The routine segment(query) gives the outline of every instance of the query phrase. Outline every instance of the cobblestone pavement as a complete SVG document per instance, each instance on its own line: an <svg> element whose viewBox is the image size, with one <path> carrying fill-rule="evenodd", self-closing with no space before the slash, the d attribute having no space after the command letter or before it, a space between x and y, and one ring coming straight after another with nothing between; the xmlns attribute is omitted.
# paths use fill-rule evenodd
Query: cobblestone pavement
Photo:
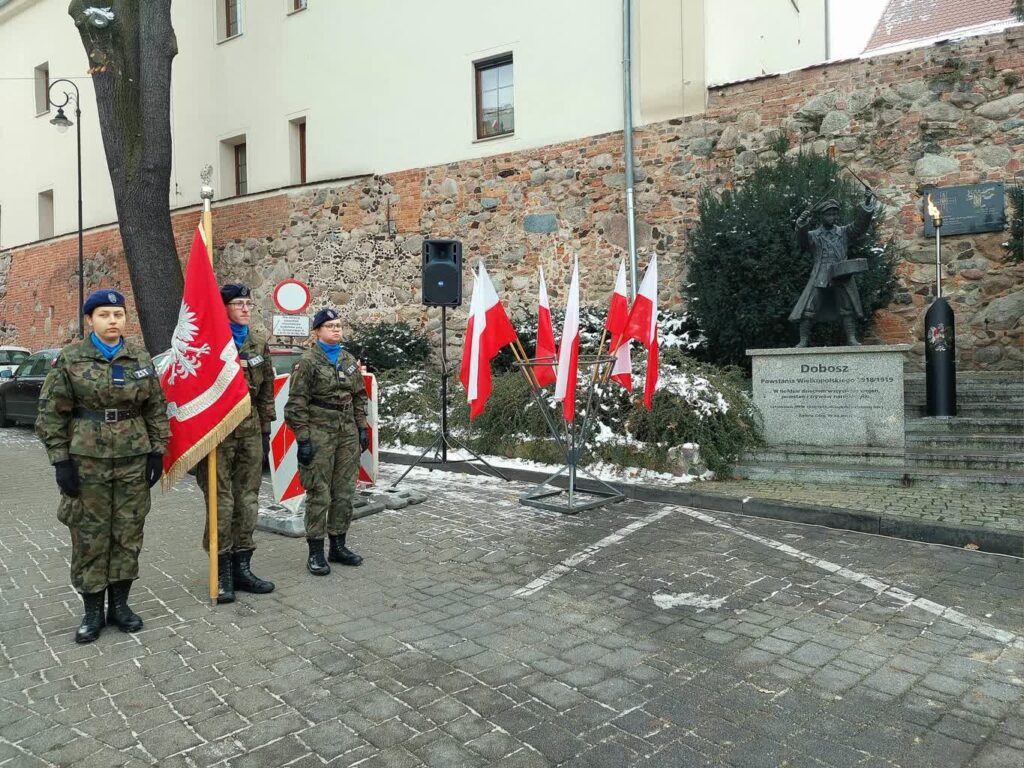
<svg viewBox="0 0 1024 768"><path fill-rule="evenodd" d="M74 645L81 604L67 583L68 533L54 518L56 492L42 451L25 429L0 431L0 766L209 766L496 766L503 768L647 766L923 767L1019 768L1024 760L1024 562L1012 558L780 522L633 501L571 518L517 506L523 486L418 470L406 481L433 494L426 503L359 520L350 538L367 563L317 579L305 573L303 541L258 532L255 570L278 584L272 596L243 595L232 605L211 608L205 598L205 560L200 548L201 498L189 480L155 500L133 604L147 624L136 636L107 629L93 645Z"/></svg>
<svg viewBox="0 0 1024 768"><path fill-rule="evenodd" d="M698 488L701 492L737 498L752 497L868 512L898 518L955 526L975 527L1019 532L1024 531L1024 492L1016 490L940 488L917 485L911 488L871 486L850 484L827 484L746 480L731 480L723 482L704 483Z"/></svg>

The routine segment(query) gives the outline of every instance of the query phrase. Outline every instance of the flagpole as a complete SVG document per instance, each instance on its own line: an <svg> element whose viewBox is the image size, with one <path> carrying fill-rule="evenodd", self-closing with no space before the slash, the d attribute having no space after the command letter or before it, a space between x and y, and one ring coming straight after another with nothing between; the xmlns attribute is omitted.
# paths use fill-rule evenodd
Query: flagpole
<svg viewBox="0 0 1024 768"><path fill-rule="evenodd" d="M208 500L207 521L209 553L209 594L212 605L217 606L218 585L219 581L218 566L219 545L218 541L217 478L217 446L214 447L207 456L207 496ZM214 249L213 244L212 210L211 205L214 191L210 181L211 167L207 165L202 175L201 197L203 201L202 226L212 267Z"/></svg>

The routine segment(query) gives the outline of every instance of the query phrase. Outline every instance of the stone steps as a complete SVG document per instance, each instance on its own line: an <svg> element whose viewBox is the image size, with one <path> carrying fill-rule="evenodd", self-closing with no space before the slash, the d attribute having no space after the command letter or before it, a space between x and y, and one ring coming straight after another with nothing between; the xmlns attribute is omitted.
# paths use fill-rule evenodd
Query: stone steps
<svg viewBox="0 0 1024 768"><path fill-rule="evenodd" d="M1007 417L1019 419L1024 419L1024 401L989 402L964 402L958 397L957 410L957 415L967 417ZM927 417L926 407L923 403L919 405L907 404L904 410L905 418L910 419Z"/></svg>
<svg viewBox="0 0 1024 768"><path fill-rule="evenodd" d="M966 452L978 451L983 452L1024 452L1024 434L1006 434L981 432L967 433L912 432L908 430L906 438L907 448L939 448L954 449Z"/></svg>
<svg viewBox="0 0 1024 768"><path fill-rule="evenodd" d="M999 416L993 417L970 417L959 416L947 418L935 418L925 417L906 420L905 431L908 436L921 433L934 434L953 434L976 433L1019 435L1024 434L1024 418Z"/></svg>
<svg viewBox="0 0 1024 768"><path fill-rule="evenodd" d="M1024 473L1024 451L966 451L959 446L939 448L913 446L905 449L858 446L839 446L831 447L795 446L775 446L755 452L749 457L751 461L764 465L785 464L815 465L825 467L854 465L869 468L920 468L953 470L984 470L1017 472Z"/></svg>
<svg viewBox="0 0 1024 768"><path fill-rule="evenodd" d="M961 470L953 471L938 469L890 467L873 467L860 464L841 464L829 465L780 462L761 464L741 464L736 466L734 473L736 477L745 479L819 483L826 484L857 484L877 486L912 486L916 484L938 487L983 489L996 487L1024 490L1024 472L1003 472L987 470Z"/></svg>

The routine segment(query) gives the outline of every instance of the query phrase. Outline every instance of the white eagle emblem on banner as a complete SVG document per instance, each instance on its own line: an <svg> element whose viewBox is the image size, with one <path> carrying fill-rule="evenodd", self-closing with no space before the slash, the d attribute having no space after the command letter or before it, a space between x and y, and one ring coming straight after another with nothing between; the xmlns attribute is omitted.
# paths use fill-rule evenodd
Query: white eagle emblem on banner
<svg viewBox="0 0 1024 768"><path fill-rule="evenodd" d="M173 384L178 376L184 379L196 374L201 365L200 357L210 352L210 344L204 344L199 347L192 346L198 331L196 323L196 316L190 309L187 304L183 301L180 307L178 321L172 336L170 352L171 358L171 369L168 383Z"/></svg>

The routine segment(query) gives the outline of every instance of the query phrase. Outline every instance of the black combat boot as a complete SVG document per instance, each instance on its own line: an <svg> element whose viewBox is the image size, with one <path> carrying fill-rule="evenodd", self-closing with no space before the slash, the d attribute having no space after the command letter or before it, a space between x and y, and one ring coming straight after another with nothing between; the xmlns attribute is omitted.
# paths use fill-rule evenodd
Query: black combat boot
<svg viewBox="0 0 1024 768"><path fill-rule="evenodd" d="M842 320L843 327L847 338L847 345L852 346L861 346L856 334L856 320L852 317L844 317Z"/></svg>
<svg viewBox="0 0 1024 768"><path fill-rule="evenodd" d="M88 643L97 639L104 625L104 619L103 612L105 591L94 593L82 594L84 606L84 615L80 626L76 632L75 639L76 643Z"/></svg>
<svg viewBox="0 0 1024 768"><path fill-rule="evenodd" d="M218 587L217 604L223 604L232 603L235 599L234 585L232 569L232 557L231 553L218 553Z"/></svg>
<svg viewBox="0 0 1024 768"><path fill-rule="evenodd" d="M337 562L343 565L350 566L358 566L363 562L363 558L346 547L346 534L330 535L330 544L328 558L331 562Z"/></svg>
<svg viewBox="0 0 1024 768"><path fill-rule="evenodd" d="M307 569L314 575L325 575L329 574L331 569L324 557L324 552L323 539L307 539L309 553L307 563Z"/></svg>
<svg viewBox="0 0 1024 768"><path fill-rule="evenodd" d="M236 590L253 593L263 594L272 592L275 587L273 583L259 578L252 573L250 566L253 550L235 551L232 556L233 564L233 585Z"/></svg>
<svg viewBox="0 0 1024 768"><path fill-rule="evenodd" d="M108 585L108 602L107 623L117 627L123 632L135 632L141 630L143 626L143 620L131 610L127 603L131 585L131 580L122 580Z"/></svg>
<svg viewBox="0 0 1024 768"><path fill-rule="evenodd" d="M805 348L809 346L810 340L810 335L812 323L808 320L802 320L799 324L799 330L800 338L796 347L801 348Z"/></svg>

